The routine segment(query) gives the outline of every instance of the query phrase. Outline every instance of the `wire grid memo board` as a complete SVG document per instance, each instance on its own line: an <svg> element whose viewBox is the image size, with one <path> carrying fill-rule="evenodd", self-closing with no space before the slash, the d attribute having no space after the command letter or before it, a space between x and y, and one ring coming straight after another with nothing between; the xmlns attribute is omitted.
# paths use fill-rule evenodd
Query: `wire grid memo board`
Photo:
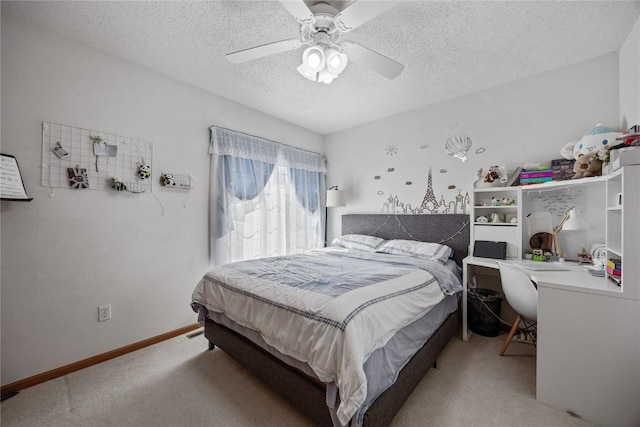
<svg viewBox="0 0 640 427"><path fill-rule="evenodd" d="M99 190L108 190L113 188L113 178L118 178L127 185L129 191L136 193L151 193L153 177L143 180L138 177L138 166L143 163L150 165L152 173L153 143L133 138L46 121L43 123L42 144L42 186L70 188L69 179L67 168L86 168L89 185L88 189ZM90 137L100 136L107 144L117 146L116 157L98 156L94 155L93 143ZM52 149L59 146L69 154L61 159Z"/></svg>

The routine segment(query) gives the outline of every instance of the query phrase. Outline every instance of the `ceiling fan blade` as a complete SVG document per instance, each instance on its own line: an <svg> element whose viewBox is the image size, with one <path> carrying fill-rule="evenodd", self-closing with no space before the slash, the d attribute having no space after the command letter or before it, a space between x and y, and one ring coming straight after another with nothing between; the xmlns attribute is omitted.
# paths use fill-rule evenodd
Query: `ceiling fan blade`
<svg viewBox="0 0 640 427"><path fill-rule="evenodd" d="M350 60L348 61L353 61L360 65L368 68L389 79L393 79L400 75L405 66L385 56L369 49L354 42L344 42L342 46L344 52Z"/></svg>
<svg viewBox="0 0 640 427"><path fill-rule="evenodd" d="M226 54L226 57L230 62L238 64L276 54L283 52L297 49L302 45L299 39L288 39L254 47Z"/></svg>
<svg viewBox="0 0 640 427"><path fill-rule="evenodd" d="M356 0L345 9L339 13L334 17L334 21L337 28L343 32L347 32L352 30L363 24L396 5L396 2L386 1L378 1Z"/></svg>
<svg viewBox="0 0 640 427"><path fill-rule="evenodd" d="M312 12L303 0L280 0L281 3L288 11L300 24L307 25L314 25L316 18Z"/></svg>

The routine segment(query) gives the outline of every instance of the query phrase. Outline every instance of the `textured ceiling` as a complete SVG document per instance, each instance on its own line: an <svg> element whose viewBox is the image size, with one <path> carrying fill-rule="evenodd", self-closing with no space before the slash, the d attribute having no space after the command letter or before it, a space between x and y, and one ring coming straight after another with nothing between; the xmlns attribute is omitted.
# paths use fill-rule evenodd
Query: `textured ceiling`
<svg viewBox="0 0 640 427"><path fill-rule="evenodd" d="M352 40L406 65L403 73L394 80L389 80L353 62L331 85L310 82L296 73L302 51L292 51L242 64L231 64L225 58L226 53L298 36L298 24L278 1L145 2L139 1L3 2L1 11L85 45L127 60L324 135L358 125L619 50L640 14L640 1L404 1L346 35L343 40ZM341 10L351 1L330 2Z"/></svg>

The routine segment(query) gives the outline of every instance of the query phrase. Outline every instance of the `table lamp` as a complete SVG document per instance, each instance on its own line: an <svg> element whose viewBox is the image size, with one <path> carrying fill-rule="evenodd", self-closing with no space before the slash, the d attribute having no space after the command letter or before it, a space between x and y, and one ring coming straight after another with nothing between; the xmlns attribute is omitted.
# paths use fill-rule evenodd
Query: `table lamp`
<svg viewBox="0 0 640 427"><path fill-rule="evenodd" d="M346 196L345 191L339 190L337 185L329 188L326 193L326 207L342 207L346 206Z"/></svg>
<svg viewBox="0 0 640 427"><path fill-rule="evenodd" d="M559 235L562 230L568 231L569 230L586 230L590 228L588 222L581 218L580 211L576 210L575 206L566 212L563 218L557 226L553 230L555 250L559 260L562 263L565 259L565 255L561 248Z"/></svg>
<svg viewBox="0 0 640 427"><path fill-rule="evenodd" d="M338 207L342 207L346 206L346 192L342 190L339 190L337 185L329 188L326 193L326 203L325 216L328 222L328 208ZM327 238L328 236L327 224L325 224L325 246L328 246Z"/></svg>

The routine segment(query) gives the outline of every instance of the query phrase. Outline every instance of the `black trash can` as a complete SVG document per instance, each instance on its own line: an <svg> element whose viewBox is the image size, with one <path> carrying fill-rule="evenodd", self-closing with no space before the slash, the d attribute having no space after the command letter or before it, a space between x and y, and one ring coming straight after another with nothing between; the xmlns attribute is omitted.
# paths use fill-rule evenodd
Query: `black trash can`
<svg viewBox="0 0 640 427"><path fill-rule="evenodd" d="M473 332L483 336L494 337L499 335L500 320L499 320L501 308L502 296L498 293L491 290L479 288L468 288L468 326Z"/></svg>

